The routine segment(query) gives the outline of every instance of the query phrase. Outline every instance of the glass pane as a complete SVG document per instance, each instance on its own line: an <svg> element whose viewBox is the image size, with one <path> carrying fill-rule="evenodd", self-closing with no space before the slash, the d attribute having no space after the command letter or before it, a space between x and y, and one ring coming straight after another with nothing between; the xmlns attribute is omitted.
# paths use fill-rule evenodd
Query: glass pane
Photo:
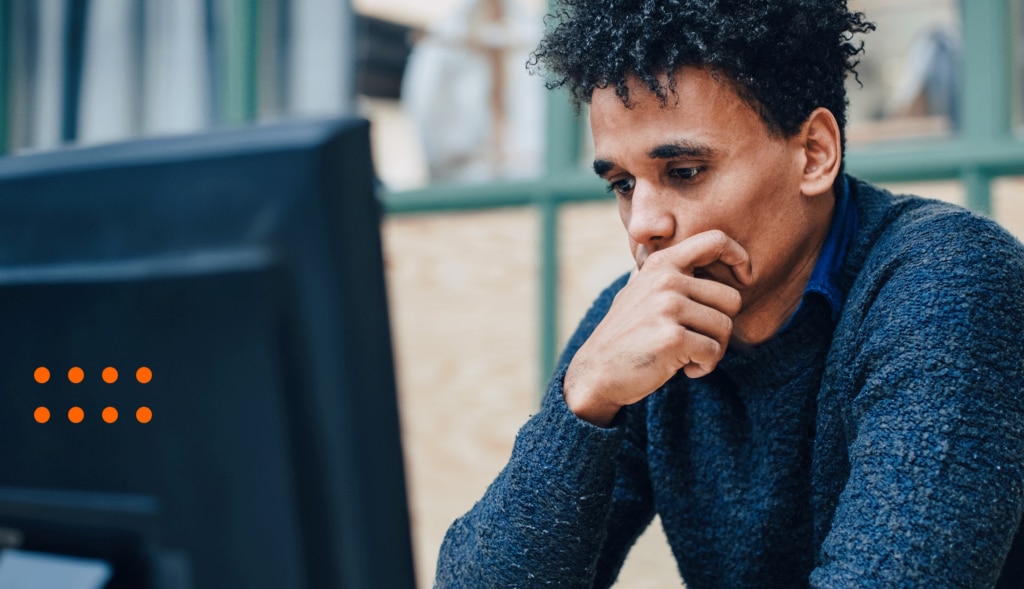
<svg viewBox="0 0 1024 589"><path fill-rule="evenodd" d="M960 117L959 111L962 50L959 3L955 0L850 0L850 8L864 12L869 20L877 24L877 29L863 37L866 49L858 69L861 86L851 78L847 83L850 102L848 114L848 137L853 144L896 138L946 136L956 132Z"/></svg>

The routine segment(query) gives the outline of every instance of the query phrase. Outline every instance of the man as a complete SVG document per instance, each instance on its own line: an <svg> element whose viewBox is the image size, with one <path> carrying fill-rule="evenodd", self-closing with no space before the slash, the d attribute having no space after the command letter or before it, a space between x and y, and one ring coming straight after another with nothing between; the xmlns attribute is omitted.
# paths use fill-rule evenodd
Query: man
<svg viewBox="0 0 1024 589"><path fill-rule="evenodd" d="M568 345L540 410L520 431L509 463L476 506L451 526L439 557L439 587L609 587L637 536L658 513L687 587L987 587L1023 586L1024 541L1018 540L1024 497L1024 250L995 224L950 205L887 193L842 173L846 97L842 83L860 50L849 39L874 27L839 0L647 1L570 0L534 55L578 101L590 101L596 170L615 194L637 267L602 293Z"/></svg>

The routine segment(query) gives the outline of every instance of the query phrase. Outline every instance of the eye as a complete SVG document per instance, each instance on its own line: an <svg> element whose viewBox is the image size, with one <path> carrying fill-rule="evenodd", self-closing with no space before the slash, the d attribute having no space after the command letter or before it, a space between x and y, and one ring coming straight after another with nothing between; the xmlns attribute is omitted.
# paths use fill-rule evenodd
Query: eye
<svg viewBox="0 0 1024 589"><path fill-rule="evenodd" d="M699 166L693 167L674 168L669 170L669 176L684 180L692 180L699 174L705 170L705 166Z"/></svg>
<svg viewBox="0 0 1024 589"><path fill-rule="evenodd" d="M607 192L613 192L617 195L624 198L628 198L634 187L636 181L632 178L626 178L615 181L609 183L607 187Z"/></svg>

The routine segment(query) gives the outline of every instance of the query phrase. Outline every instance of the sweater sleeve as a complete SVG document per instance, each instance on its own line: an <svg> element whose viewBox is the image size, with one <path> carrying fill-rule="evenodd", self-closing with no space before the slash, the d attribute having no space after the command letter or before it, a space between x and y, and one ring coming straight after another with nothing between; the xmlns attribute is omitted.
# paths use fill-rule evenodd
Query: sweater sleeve
<svg viewBox="0 0 1024 589"><path fill-rule="evenodd" d="M641 442L637 438L642 422L640 407L621 412L611 428L601 428L580 420L567 408L560 385L570 359L603 316L623 280L619 281L600 297L568 344L539 412L522 427L516 439L510 460L474 508L451 525L441 548L435 587L603 587L611 584L630 545L651 520L653 511Z"/></svg>
<svg viewBox="0 0 1024 589"><path fill-rule="evenodd" d="M849 472L811 579L812 587L994 587L1024 512L1024 369L1020 347L1024 337L1024 257L1018 242L991 223L966 212L921 213L906 229L882 237L875 249L894 252L884 260L870 260L861 275L883 277L852 304L867 309L858 317L843 318L860 324L857 337L838 353L847 360L847 396L842 400Z"/></svg>

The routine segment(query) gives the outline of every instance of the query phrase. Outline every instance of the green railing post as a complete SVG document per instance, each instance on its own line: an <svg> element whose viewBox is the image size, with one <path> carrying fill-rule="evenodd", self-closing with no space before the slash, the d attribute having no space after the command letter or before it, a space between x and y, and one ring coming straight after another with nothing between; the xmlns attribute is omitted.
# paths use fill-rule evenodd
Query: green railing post
<svg viewBox="0 0 1024 589"><path fill-rule="evenodd" d="M221 111L225 122L236 123L251 121L256 118L258 110L257 98L258 88L258 53L257 49L259 14L259 0L231 0L226 20L228 25L223 30L224 38L222 47L224 52L223 86Z"/></svg>
<svg viewBox="0 0 1024 589"><path fill-rule="evenodd" d="M962 98L962 138L968 150L1011 140L1012 57L1013 51L1011 8L1008 0L962 0L961 4L963 27ZM967 191L967 202L973 208L985 214L991 214L990 173L967 166L960 175Z"/></svg>
<svg viewBox="0 0 1024 589"><path fill-rule="evenodd" d="M964 184L966 196L966 205L973 210L986 215L992 215L990 192L991 176L980 169L976 167L967 167L961 173L961 182Z"/></svg>
<svg viewBox="0 0 1024 589"><path fill-rule="evenodd" d="M542 392L553 371L557 354L558 326L558 287L559 283L558 236L559 204L550 192L542 192L540 196L539 208L541 229L540 234L541 253L540 276L541 295L540 316L540 342L539 375Z"/></svg>
<svg viewBox="0 0 1024 589"><path fill-rule="evenodd" d="M558 333L559 247L558 241L559 195L551 189L538 193L541 219L540 334L540 357L539 366L542 389L554 370L557 353ZM546 175L548 179L574 174L580 156L580 132L578 118L574 112L565 92L548 92L546 107Z"/></svg>

